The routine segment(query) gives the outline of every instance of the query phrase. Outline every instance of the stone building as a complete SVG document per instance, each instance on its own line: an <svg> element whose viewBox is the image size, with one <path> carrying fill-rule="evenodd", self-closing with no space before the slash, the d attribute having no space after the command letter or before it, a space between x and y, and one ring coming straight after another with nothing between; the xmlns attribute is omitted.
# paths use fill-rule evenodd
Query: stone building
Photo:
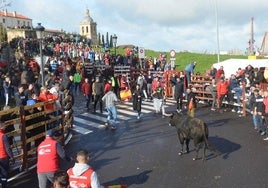
<svg viewBox="0 0 268 188"><path fill-rule="evenodd" d="M91 40L91 44L96 44L98 43L97 34L97 23L93 21L93 20L90 15L89 10L90 9L86 9L86 11L84 19L81 23L80 21L80 35L86 37L86 38Z"/></svg>
<svg viewBox="0 0 268 188"><path fill-rule="evenodd" d="M32 19L29 18L21 14L17 14L15 10L13 13L6 12L8 11L6 10L2 11L0 11L0 22L6 29L23 28L28 28L28 29L32 28Z"/></svg>

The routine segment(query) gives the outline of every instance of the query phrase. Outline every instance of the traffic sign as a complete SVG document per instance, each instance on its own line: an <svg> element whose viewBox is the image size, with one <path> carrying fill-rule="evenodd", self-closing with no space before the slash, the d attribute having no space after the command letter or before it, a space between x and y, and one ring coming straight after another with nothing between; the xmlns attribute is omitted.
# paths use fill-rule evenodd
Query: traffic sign
<svg viewBox="0 0 268 188"><path fill-rule="evenodd" d="M145 50L146 49L139 47L139 56L140 60L141 58L145 58Z"/></svg>
<svg viewBox="0 0 268 188"><path fill-rule="evenodd" d="M170 53L171 58L175 58L176 54L175 50L171 50Z"/></svg>

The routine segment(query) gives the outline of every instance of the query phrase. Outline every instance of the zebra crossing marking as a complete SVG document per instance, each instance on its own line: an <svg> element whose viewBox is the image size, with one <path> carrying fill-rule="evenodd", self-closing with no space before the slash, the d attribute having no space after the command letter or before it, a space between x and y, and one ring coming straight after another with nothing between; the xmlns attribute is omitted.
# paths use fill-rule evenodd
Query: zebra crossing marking
<svg viewBox="0 0 268 188"><path fill-rule="evenodd" d="M75 117L74 118L74 125L72 130L78 133L83 134L89 134L93 132L93 128L101 129L105 129L104 122L108 121L107 120L107 114L108 114L106 110L104 110L104 113L100 114L98 113L94 114L86 112ZM134 117L136 118L137 113L133 110L132 103L133 102L127 101L126 101L121 104L117 104L118 119L117 123L122 123L123 121L127 121L133 119ZM155 111L152 101L142 101L142 114L149 114ZM165 105L166 107L175 105L177 101L173 100L167 100Z"/></svg>

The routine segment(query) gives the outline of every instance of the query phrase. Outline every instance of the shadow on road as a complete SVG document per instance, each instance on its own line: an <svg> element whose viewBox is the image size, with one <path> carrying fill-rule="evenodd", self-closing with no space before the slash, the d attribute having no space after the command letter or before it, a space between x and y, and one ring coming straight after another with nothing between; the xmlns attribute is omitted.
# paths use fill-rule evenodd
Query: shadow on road
<svg viewBox="0 0 268 188"><path fill-rule="evenodd" d="M147 170L145 171L140 173L136 175L128 176L124 177L120 177L114 180L108 182L102 183L106 186L111 185L120 185L125 184L127 187L133 185L139 185L143 184L149 179L149 175L147 175L153 171L151 170Z"/></svg>
<svg viewBox="0 0 268 188"><path fill-rule="evenodd" d="M216 136L212 137L209 137L209 141L216 150L220 152L223 159L228 159L230 156L230 154L240 149L241 147L241 145L230 141L230 140ZM211 156L207 156L207 159L210 159L218 156L215 155Z"/></svg>
<svg viewBox="0 0 268 188"><path fill-rule="evenodd" d="M226 118L224 119L220 119L216 120L208 121L205 123L209 126L207 127L217 127L222 126L228 123L229 120L230 122L230 118Z"/></svg>

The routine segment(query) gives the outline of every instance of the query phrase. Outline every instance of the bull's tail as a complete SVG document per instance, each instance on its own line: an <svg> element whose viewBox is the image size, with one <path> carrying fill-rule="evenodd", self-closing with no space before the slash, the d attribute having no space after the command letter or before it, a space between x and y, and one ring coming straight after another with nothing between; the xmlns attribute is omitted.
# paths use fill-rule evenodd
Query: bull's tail
<svg viewBox="0 0 268 188"><path fill-rule="evenodd" d="M209 143L208 139L209 131L207 126L206 123L205 124L204 122L202 127L204 136L205 146L211 151L216 153L216 155L221 155L221 153L217 150Z"/></svg>

